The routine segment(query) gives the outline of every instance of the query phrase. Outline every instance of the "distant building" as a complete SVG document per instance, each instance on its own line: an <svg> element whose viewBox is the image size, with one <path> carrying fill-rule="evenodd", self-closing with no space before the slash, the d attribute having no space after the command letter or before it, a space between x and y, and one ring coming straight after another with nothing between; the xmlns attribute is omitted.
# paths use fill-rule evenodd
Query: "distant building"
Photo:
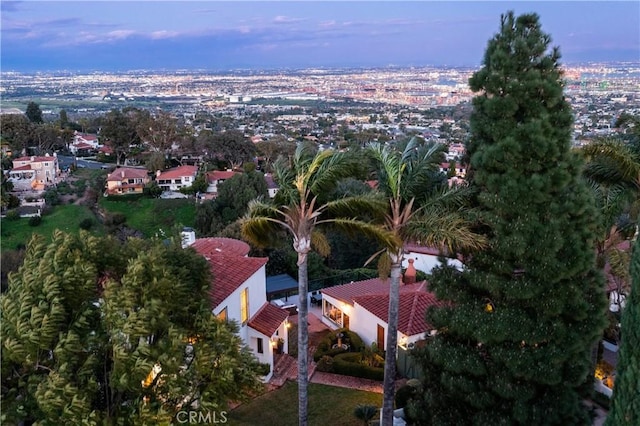
<svg viewBox="0 0 640 426"><path fill-rule="evenodd" d="M114 195L139 194L143 193L144 188L150 181L147 170L146 169L134 168L120 167L115 169L112 173L108 175L106 185L106 195Z"/></svg>
<svg viewBox="0 0 640 426"><path fill-rule="evenodd" d="M158 171L156 177L156 182L163 191L178 191L182 188L190 187L194 182L196 178L198 170L198 167L193 165L186 165L164 171Z"/></svg>
<svg viewBox="0 0 640 426"><path fill-rule="evenodd" d="M47 186L52 185L57 183L57 177L60 171L57 156L54 152L53 157L48 154L44 156L19 157L12 161L13 167L9 174L9 178L16 190L35 190L39 191L44 190Z"/></svg>

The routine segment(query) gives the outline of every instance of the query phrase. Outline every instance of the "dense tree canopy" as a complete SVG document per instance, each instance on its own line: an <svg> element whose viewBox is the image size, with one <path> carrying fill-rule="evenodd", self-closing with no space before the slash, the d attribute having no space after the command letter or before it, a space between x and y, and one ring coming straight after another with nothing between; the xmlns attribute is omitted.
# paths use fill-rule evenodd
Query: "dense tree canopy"
<svg viewBox="0 0 640 426"><path fill-rule="evenodd" d="M259 387L257 361L234 333L234 325L221 322L211 315L207 292L210 281L209 264L191 249L183 249L177 244L132 239L123 245L114 239L95 237L84 233L78 236L57 232L49 244L40 236L30 241L23 266L10 277L9 289L0 299L3 315L2 326L2 422L9 424L40 422L44 424L158 424L171 422L178 412L197 403L200 409L225 410L228 400L241 399Z"/></svg>
<svg viewBox="0 0 640 426"><path fill-rule="evenodd" d="M42 111L37 103L33 102L29 102L27 106L26 111L25 113L30 122L35 123L41 123L43 122Z"/></svg>
<svg viewBox="0 0 640 426"><path fill-rule="evenodd" d="M618 353L617 376L615 380L611 409L607 418L605 425L610 426L630 426L640 424L640 358L639 354L640 348L640 305L640 246L637 240L634 244L631 265L632 287L630 295L627 299L622 315L622 342Z"/></svg>
<svg viewBox="0 0 640 426"><path fill-rule="evenodd" d="M591 421L582 400L590 386L591 349L603 331L606 306L602 276L595 268L594 242L596 210L590 193L581 177L581 160L570 150L572 121L571 109L564 96L558 49L548 50L551 38L542 31L537 14L527 14L517 17L511 11L502 17L499 33L489 41L481 69L472 76L469 87L479 95L474 98L470 140L468 147L473 173L472 187L478 191L475 203L483 226L478 230L488 237L488 248L467 257L464 272L446 267L436 270L431 280L432 288L445 305L431 310L426 318L438 331L423 351L422 366L426 372L424 400L418 407L425 424L472 424L587 424Z"/></svg>

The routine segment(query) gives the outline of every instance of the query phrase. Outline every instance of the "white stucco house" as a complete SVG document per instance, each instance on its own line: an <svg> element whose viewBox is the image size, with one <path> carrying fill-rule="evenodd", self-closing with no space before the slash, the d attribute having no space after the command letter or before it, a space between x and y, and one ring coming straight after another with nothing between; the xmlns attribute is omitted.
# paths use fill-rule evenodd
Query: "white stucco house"
<svg viewBox="0 0 640 426"><path fill-rule="evenodd" d="M163 171L156 171L156 181L159 187L164 191L178 191L182 188L190 187L195 181L198 171L198 167L193 165L185 165Z"/></svg>
<svg viewBox="0 0 640 426"><path fill-rule="evenodd" d="M413 264L416 270L429 274L433 268L441 264L439 257L441 253L437 248L420 245L420 244L411 243L404 246L404 256L402 264L403 268L407 268L409 264L409 259L413 260ZM445 255L448 264L455 267L461 271L464 265L461 258L453 258Z"/></svg>
<svg viewBox="0 0 640 426"><path fill-rule="evenodd" d="M388 325L389 279L374 278L367 280L359 281L327 288L321 290L322 300L322 322L333 329L347 328L357 333L366 345L376 344L379 348L384 350L388 336L387 331ZM432 327L424 320L424 313L429 306L436 306L442 303L436 299L434 294L428 291L427 281L400 285L400 297L397 340L400 347L406 348L410 345L424 339L427 333L432 333Z"/></svg>
<svg viewBox="0 0 640 426"><path fill-rule="evenodd" d="M274 372L274 355L280 343L282 352L288 352L288 320L289 312L267 302L266 295L266 273L265 268L268 258L248 257L250 246L242 241L228 238L195 238L193 231L189 230L183 236L183 245L192 247L200 254L206 258L211 266L213 277L210 293L212 313L222 320L235 320L239 327L239 335L251 349L259 362L269 364L271 371L262 379L267 382Z"/></svg>

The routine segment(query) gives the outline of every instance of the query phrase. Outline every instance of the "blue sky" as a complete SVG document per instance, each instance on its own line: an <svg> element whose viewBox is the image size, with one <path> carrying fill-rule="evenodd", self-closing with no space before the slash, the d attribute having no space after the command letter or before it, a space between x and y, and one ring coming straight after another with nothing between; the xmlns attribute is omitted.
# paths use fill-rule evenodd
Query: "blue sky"
<svg viewBox="0 0 640 426"><path fill-rule="evenodd" d="M540 16L543 28L561 50L563 62L567 64L590 61L640 61L640 2L636 1L540 1L536 2L516 1L349 1L117 1L13 1L1 0L1 33L0 68L4 71L96 70L100 71L201 69L220 70L239 68L265 69L282 68L367 66L417 66L430 65L475 66L480 64L488 40L498 31L501 13L512 10L517 14L537 12Z"/></svg>

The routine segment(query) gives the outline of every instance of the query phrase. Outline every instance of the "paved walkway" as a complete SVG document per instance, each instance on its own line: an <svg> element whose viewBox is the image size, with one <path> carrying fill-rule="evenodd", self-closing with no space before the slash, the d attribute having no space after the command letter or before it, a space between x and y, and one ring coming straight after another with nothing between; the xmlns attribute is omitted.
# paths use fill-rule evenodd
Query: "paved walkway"
<svg viewBox="0 0 640 426"><path fill-rule="evenodd" d="M319 340L330 330L315 314L310 311L308 317L309 337L309 382L314 383L328 385L379 393L383 393L383 386L382 382L373 380L342 375L324 372L316 371L316 364L313 360L313 356ZM287 354L277 355L274 370L274 374L268 384L270 390L276 389L282 386L288 380L297 381L297 360ZM401 386L407 381L403 379L396 382L396 388ZM288 319L293 323L297 323L297 316L292 316Z"/></svg>

